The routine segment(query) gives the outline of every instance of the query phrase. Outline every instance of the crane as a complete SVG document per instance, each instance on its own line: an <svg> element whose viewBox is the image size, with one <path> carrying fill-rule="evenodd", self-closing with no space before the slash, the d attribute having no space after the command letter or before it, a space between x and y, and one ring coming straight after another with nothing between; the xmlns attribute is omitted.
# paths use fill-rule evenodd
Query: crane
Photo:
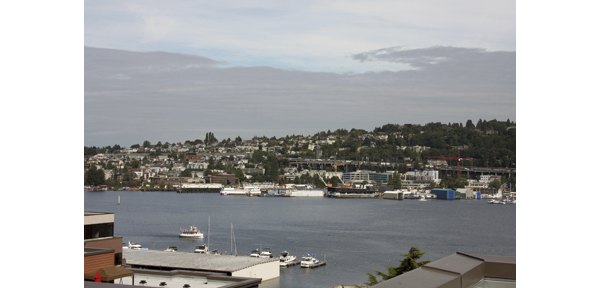
<svg viewBox="0 0 600 288"><path fill-rule="evenodd" d="M457 162L457 177L461 178L461 162L466 160L470 161L474 159L473 158L467 157L462 157L460 156L460 152L457 152L457 156L430 156L426 158L433 159L452 160L456 160Z"/></svg>

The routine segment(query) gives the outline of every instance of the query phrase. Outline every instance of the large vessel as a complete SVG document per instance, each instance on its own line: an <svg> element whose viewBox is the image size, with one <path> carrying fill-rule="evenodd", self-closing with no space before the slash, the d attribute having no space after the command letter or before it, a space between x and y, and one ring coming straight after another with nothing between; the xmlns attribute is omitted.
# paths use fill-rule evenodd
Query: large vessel
<svg viewBox="0 0 600 288"><path fill-rule="evenodd" d="M293 185L293 189L291 189L290 194L291 197L323 197L325 194L325 189L318 189L310 185Z"/></svg>
<svg viewBox="0 0 600 288"><path fill-rule="evenodd" d="M300 263L301 267L306 268L313 268L321 266L326 264L326 262L324 261L319 260L309 254L309 255L302 257L302 259Z"/></svg>
<svg viewBox="0 0 600 288"><path fill-rule="evenodd" d="M378 191L365 188L340 187L339 187L328 187L326 196L334 198L374 198L378 196L383 193Z"/></svg>
<svg viewBox="0 0 600 288"><path fill-rule="evenodd" d="M190 228L188 229L182 229L180 235L179 233L179 237L184 238L203 238L204 236L202 232L195 226L190 226Z"/></svg>
<svg viewBox="0 0 600 288"><path fill-rule="evenodd" d="M221 190L220 194L223 195L227 195L248 196L261 196L262 193L260 188L251 186L246 186L244 187L236 188L230 187L226 187Z"/></svg>
<svg viewBox="0 0 600 288"><path fill-rule="evenodd" d="M176 191L179 193L220 193L223 189L223 185L218 183L183 183L185 184L181 184L181 187Z"/></svg>

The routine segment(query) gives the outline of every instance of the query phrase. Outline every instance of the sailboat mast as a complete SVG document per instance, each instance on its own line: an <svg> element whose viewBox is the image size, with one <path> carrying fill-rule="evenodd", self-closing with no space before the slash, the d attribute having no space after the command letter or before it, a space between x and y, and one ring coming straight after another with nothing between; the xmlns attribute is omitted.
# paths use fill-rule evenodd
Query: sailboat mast
<svg viewBox="0 0 600 288"><path fill-rule="evenodd" d="M210 217L209 215L208 221L208 225L207 240L207 249L210 253Z"/></svg>

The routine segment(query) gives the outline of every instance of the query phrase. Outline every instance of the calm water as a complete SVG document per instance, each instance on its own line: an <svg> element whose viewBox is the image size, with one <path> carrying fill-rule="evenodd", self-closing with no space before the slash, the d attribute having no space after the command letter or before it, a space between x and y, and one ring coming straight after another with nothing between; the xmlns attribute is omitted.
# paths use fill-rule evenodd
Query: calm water
<svg viewBox="0 0 600 288"><path fill-rule="evenodd" d="M309 253L327 261L327 265L314 269L306 269L295 266L281 269L280 278L261 285L267 287L332 287L338 284L360 284L367 280L366 272L385 271L388 266L397 265L412 245L426 252L423 260L436 260L458 251L491 255L516 256L516 205L489 205L486 201L466 200L455 201L431 200L424 202L413 200L400 201L377 199L281 198L233 196L222 196L218 194L181 194L170 192L107 192L85 192L85 211L103 211L115 213L115 234L123 237L124 242L130 241L137 242L150 249L163 250L170 246L177 246L179 251L192 251L203 240L187 240L178 238L180 229L194 225L203 230L207 242L208 221L210 216L210 248L225 251L231 251L231 224L233 224L238 255L249 255L252 249L269 247L276 257L283 249L299 257ZM121 204L117 205L119 194Z"/></svg>

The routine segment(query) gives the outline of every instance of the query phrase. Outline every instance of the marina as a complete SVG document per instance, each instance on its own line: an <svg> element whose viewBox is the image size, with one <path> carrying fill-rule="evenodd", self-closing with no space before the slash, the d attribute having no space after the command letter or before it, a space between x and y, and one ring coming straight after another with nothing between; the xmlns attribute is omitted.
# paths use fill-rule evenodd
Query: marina
<svg viewBox="0 0 600 288"><path fill-rule="evenodd" d="M271 261L280 271L279 277L261 282L260 286L266 288L334 287L339 284L358 284L366 282L366 272L385 271L387 266L397 265L411 246L417 246L425 252L424 260L435 260L459 251L490 255L515 255L515 205L489 205L486 200L468 200L448 201L432 199L428 201L388 201L376 198L366 199L339 199L323 197L224 197L215 193L129 192L85 192L85 209L91 211L111 211L115 213L115 235L122 235L124 244L130 242L140 244L141 250L123 249L127 263L132 263L128 252L148 251L170 255L184 255L222 257ZM325 260L327 264L315 269L296 267L300 265L281 266L281 257L265 258L249 257L251 250L268 246L272 252L289 251L289 255L303 256L309 254ZM179 227L197 223L206 223L198 229L209 231L203 239L178 238ZM223 255L194 253L196 248L206 244L211 251L219 250ZM178 252L164 252L165 247L177 246ZM121 205L116 204L117 193L121 194ZM234 250L243 251L238 257L232 256ZM232 232L235 223L235 237Z"/></svg>

